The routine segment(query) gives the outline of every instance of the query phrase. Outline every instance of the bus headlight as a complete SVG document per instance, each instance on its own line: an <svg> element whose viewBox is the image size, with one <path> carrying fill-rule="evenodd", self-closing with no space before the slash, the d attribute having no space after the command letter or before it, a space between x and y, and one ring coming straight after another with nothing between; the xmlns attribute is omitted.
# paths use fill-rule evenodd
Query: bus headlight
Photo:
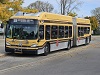
<svg viewBox="0 0 100 75"><path fill-rule="evenodd" d="M7 41L6 44L7 46L11 46L10 45Z"/></svg>
<svg viewBox="0 0 100 75"><path fill-rule="evenodd" d="M36 47L37 45L38 44L34 44L30 47Z"/></svg>

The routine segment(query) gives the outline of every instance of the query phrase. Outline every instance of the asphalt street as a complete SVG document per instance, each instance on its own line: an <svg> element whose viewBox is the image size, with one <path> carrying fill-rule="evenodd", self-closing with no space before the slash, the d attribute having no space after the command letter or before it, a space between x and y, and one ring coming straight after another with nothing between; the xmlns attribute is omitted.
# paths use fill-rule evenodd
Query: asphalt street
<svg viewBox="0 0 100 75"><path fill-rule="evenodd" d="M100 75L100 36L93 36L92 39L91 43L89 45L76 47L75 48L71 48L68 52L67 50L59 51L51 53L47 56L43 56L39 55L40 56L30 55L23 55L9 54L3 57L0 57L0 75ZM3 41L4 41L3 39L1 43L1 40L0 41L1 44L0 49L1 51L0 52L1 54L5 54L4 50Z"/></svg>
<svg viewBox="0 0 100 75"><path fill-rule="evenodd" d="M0 56L3 54L5 54L4 45L5 47L5 40L2 38L0 38Z"/></svg>

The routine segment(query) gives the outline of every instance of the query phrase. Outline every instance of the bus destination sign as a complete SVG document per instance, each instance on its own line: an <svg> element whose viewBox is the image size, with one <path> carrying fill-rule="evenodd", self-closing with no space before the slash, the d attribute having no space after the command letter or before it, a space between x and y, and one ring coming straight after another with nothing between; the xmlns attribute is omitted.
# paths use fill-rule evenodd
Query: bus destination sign
<svg viewBox="0 0 100 75"><path fill-rule="evenodd" d="M38 24L38 20L34 19L10 19L10 23L15 24Z"/></svg>
<svg viewBox="0 0 100 75"><path fill-rule="evenodd" d="M34 23L34 20L30 19L13 19L13 22L19 22L30 23L30 22Z"/></svg>

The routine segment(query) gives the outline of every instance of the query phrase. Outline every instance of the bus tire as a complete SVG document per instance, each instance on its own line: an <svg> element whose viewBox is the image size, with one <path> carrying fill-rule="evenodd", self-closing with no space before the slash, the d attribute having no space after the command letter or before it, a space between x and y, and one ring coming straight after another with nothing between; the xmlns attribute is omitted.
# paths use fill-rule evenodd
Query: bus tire
<svg viewBox="0 0 100 75"><path fill-rule="evenodd" d="M89 44L87 43L88 39L87 37L86 37L85 41L85 45Z"/></svg>
<svg viewBox="0 0 100 75"><path fill-rule="evenodd" d="M91 36L89 36L89 44L91 40Z"/></svg>
<svg viewBox="0 0 100 75"><path fill-rule="evenodd" d="M71 48L71 42L69 41L68 43L67 50L70 50Z"/></svg>
<svg viewBox="0 0 100 75"><path fill-rule="evenodd" d="M48 55L50 51L50 47L49 44L46 44L44 48L44 52L43 55L46 56Z"/></svg>

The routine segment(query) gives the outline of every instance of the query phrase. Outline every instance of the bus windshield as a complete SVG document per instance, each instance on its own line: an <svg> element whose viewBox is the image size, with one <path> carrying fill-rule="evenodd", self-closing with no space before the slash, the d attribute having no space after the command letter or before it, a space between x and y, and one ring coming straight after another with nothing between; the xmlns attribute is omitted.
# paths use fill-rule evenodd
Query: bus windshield
<svg viewBox="0 0 100 75"><path fill-rule="evenodd" d="M19 25L15 24L10 24L12 25L9 24L6 32L7 32L6 38L7 36L7 38L18 39L22 40L27 39L31 40L32 39L37 39L38 35L38 25L36 24L29 24L31 25L27 24L17 24Z"/></svg>

